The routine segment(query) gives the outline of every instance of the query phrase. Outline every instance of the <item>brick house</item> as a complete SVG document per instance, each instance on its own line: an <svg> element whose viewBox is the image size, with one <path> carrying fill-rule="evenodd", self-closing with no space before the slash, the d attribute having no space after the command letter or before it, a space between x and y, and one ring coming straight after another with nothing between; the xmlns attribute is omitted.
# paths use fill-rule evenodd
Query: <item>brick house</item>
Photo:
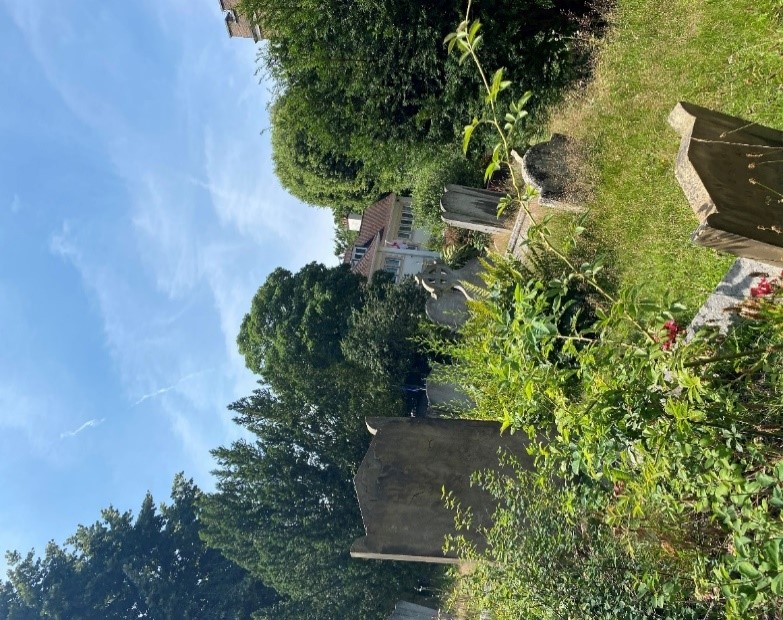
<svg viewBox="0 0 783 620"><path fill-rule="evenodd" d="M440 258L440 253L428 250L424 245L428 237L426 231L414 228L410 197L400 197L392 192L368 208L361 216L355 215L348 216L348 229L357 231L358 235L353 245L347 248L343 258L344 263L350 265L352 270L370 279L375 272L380 271L392 273L397 281L404 277L418 274L424 266Z"/></svg>
<svg viewBox="0 0 783 620"><path fill-rule="evenodd" d="M267 37L261 28L260 24L255 15L249 18L239 11L239 6L242 0L219 0L221 9L225 14L225 23L230 37L252 38L256 42Z"/></svg>

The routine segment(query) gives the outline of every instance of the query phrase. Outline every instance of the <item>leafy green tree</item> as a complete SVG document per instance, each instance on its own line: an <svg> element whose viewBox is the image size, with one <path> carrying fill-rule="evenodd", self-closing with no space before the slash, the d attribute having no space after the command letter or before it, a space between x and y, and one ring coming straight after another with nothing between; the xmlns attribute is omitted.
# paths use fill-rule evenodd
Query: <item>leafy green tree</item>
<svg viewBox="0 0 783 620"><path fill-rule="evenodd" d="M340 341L347 331L348 319L353 309L359 307L363 301L363 276L352 273L346 265L329 268L317 263L310 263L294 274L282 268L274 270L256 293L249 313L244 318L237 341L240 353L244 356L248 368L259 375L277 392L297 389L296 385L304 385L307 375L324 371L333 363L341 361Z"/></svg>
<svg viewBox="0 0 783 620"><path fill-rule="evenodd" d="M418 578L432 573L431 569L408 565L352 560L347 553L352 542L364 533L352 479L371 439L363 423L366 415L400 415L400 397L347 364L332 365L328 380L316 379L318 399L309 401L288 393L277 395L268 390L259 390L229 407L237 414L236 421L253 434L253 441L242 440L213 452L218 462L216 492L204 498L205 540L257 577L272 586L288 599L277 608L280 617L335 618L381 618L388 614L401 594L412 590Z"/></svg>
<svg viewBox="0 0 783 620"><path fill-rule="evenodd" d="M353 245L358 235L357 231L349 230L339 222L335 224L334 233L334 253L338 258L342 259L347 249Z"/></svg>
<svg viewBox="0 0 783 620"><path fill-rule="evenodd" d="M26 604L10 582L0 583L0 619L5 620L40 620L40 615Z"/></svg>
<svg viewBox="0 0 783 620"><path fill-rule="evenodd" d="M277 100L271 108L273 159L275 171L282 184L295 196L304 202L315 206L332 208L336 215L346 215L350 211L361 211L375 200L380 193L378 187L367 174L362 160L351 154L348 131L339 131L329 126L322 109L324 98L334 96L327 93L312 93L313 87L305 89L293 84Z"/></svg>
<svg viewBox="0 0 783 620"><path fill-rule="evenodd" d="M272 114L274 159L283 185L305 201L343 213L349 208L364 208L380 193L410 188L411 177L436 147L452 143L465 121L479 111L482 101L477 75L447 54L442 40L464 16L464 0L298 0L284 3L277 0L244 0L244 11L259 15L270 40L260 56L266 70L276 81L280 95ZM507 76L515 82L509 93L515 99L534 86L537 94L531 114L543 109L587 64L581 62L574 45L576 31L583 29L592 4L589 0L501 0L476 5L475 12L484 24L484 49L489 64L508 67Z"/></svg>
<svg viewBox="0 0 783 620"><path fill-rule="evenodd" d="M427 363L417 343L421 323L425 318L424 310L427 294L411 277L398 284L379 278L377 274L369 288L366 303L350 316L349 329L341 344L345 358L375 376L387 378L395 385L404 380L406 373L416 366L424 367Z"/></svg>
<svg viewBox="0 0 783 620"><path fill-rule="evenodd" d="M212 549L207 548L199 537L201 525L196 505L201 493L192 482L179 475L174 480L171 505L161 505L159 512L150 495L146 496L135 520L130 511L122 513L111 507L103 511L101 520L90 526L80 526L63 548L51 541L43 558L36 558L32 551L24 557L15 552L8 554L10 566L9 579L0 590L0 620L51 618L61 620L124 619L138 617L162 619L246 620L255 611L278 602L276 593Z"/></svg>

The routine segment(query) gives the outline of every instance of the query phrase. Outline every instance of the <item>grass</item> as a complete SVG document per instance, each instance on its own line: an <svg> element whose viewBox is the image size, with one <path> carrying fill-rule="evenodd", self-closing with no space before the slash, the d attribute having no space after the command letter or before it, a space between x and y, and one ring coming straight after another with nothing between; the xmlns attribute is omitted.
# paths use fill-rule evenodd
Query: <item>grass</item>
<svg viewBox="0 0 783 620"><path fill-rule="evenodd" d="M733 259L693 245L688 239L697 222L674 176L674 162L680 138L667 124L667 115L678 101L684 100L774 127L783 129L783 2L779 0L619 0L610 18L611 25L606 37L598 46L593 80L580 92L571 95L565 105L553 114L549 130L568 134L582 141L586 156L586 173L592 181L589 228L601 247L610 248L621 283L643 286L651 296L673 291L694 310L721 279Z"/></svg>

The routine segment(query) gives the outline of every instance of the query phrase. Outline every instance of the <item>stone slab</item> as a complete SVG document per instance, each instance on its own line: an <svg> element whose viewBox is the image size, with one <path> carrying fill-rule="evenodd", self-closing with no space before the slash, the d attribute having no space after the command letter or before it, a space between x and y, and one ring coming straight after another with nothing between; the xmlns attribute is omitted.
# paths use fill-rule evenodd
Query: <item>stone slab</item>
<svg viewBox="0 0 783 620"><path fill-rule="evenodd" d="M458 385L451 383L446 383L431 379L435 371L434 369L427 381L426 392L429 408L444 412L464 411L475 407L475 403L462 391Z"/></svg>
<svg viewBox="0 0 783 620"><path fill-rule="evenodd" d="M700 222L692 238L695 243L777 266L783 266L783 161L783 131L774 129L685 102L679 102L669 115L668 123L682 136L674 173Z"/></svg>
<svg viewBox="0 0 783 620"><path fill-rule="evenodd" d="M497 218L497 212L499 201L505 194L493 191L452 184L448 184L441 199L441 217L444 222L452 226L492 234L505 231L507 217Z"/></svg>
<svg viewBox="0 0 783 620"><path fill-rule="evenodd" d="M431 418L369 418L367 424L374 437L354 480L366 535L356 540L351 548L351 557L439 563L459 563L455 552L443 553L443 544L447 534L455 533L453 513L445 507L442 492L443 488L454 493L463 506L470 506L473 512L473 525L490 527L496 504L489 494L470 483L470 476L477 470L499 469L498 450L502 448L517 456L523 465L532 469L534 461L526 452L527 438L521 434L500 433L500 424L496 422ZM475 533L475 526L467 536L480 548L484 548L485 541Z"/></svg>
<svg viewBox="0 0 783 620"><path fill-rule="evenodd" d="M722 334L726 334L737 319L737 314L732 310L750 296L750 288L763 276L770 278L775 276L775 271L768 264L748 259L740 258L735 261L714 291L699 310L686 330L686 340L691 339L699 329L710 327L716 329Z"/></svg>

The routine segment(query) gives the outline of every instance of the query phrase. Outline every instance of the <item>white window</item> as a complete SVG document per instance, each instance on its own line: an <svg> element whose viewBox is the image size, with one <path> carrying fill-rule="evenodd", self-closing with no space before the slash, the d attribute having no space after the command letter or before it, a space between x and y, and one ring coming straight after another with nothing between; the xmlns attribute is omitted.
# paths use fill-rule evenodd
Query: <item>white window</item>
<svg viewBox="0 0 783 620"><path fill-rule="evenodd" d="M392 257L390 256L385 258L384 262L383 271L389 273L394 274L396 280L398 277L402 263L402 259L397 257Z"/></svg>
<svg viewBox="0 0 783 620"><path fill-rule="evenodd" d="M363 257L366 254L367 248L363 246L354 247L351 260L352 264L358 263Z"/></svg>
<svg viewBox="0 0 783 620"><path fill-rule="evenodd" d="M413 225L413 214L410 205L403 205L400 223L397 236L401 239L410 239L412 235Z"/></svg>

